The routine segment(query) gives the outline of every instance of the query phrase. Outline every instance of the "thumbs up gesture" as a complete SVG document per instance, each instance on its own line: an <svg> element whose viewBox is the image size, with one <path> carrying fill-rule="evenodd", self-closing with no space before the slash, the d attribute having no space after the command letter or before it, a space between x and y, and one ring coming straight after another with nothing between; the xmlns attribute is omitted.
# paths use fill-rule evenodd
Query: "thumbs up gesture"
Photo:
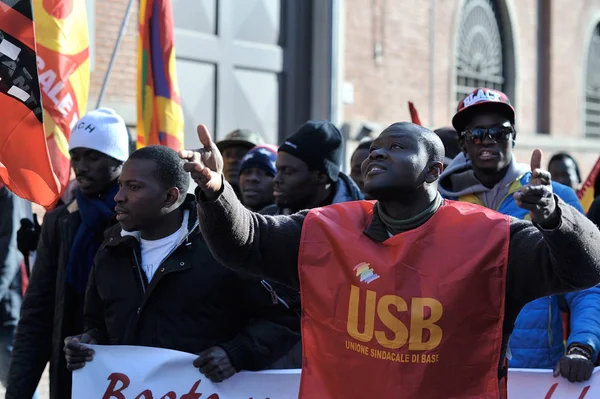
<svg viewBox="0 0 600 399"><path fill-rule="evenodd" d="M205 125L198 125L197 130L198 138L203 148L194 151L190 150L180 150L179 157L185 160L184 169L190 173L191 177L198 185L205 195L207 200L212 200L216 198L222 187L223 183L222 171L223 169L223 159L221 154L215 143L212 140L209 131Z"/></svg>
<svg viewBox="0 0 600 399"><path fill-rule="evenodd" d="M514 194L517 206L530 211L532 221L537 223L545 228L551 229L558 226L560 216L558 211L553 193L551 182L551 175L548 171L541 169L542 152L537 148L532 155L530 164L531 168L531 175L529 184L525 186L519 191Z"/></svg>

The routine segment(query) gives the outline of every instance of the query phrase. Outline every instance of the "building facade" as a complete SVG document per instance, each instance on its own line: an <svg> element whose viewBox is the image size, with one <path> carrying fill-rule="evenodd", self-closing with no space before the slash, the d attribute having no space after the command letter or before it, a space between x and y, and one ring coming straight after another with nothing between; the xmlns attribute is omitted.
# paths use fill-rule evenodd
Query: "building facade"
<svg viewBox="0 0 600 399"><path fill-rule="evenodd" d="M185 119L185 146L197 146L196 125L204 122L218 139L231 131L241 127L258 130L268 142L277 143L306 120L312 118L332 119L334 105L332 101L333 85L338 74L334 72L335 21L340 19L337 15L338 0L304 0L300 1L266 0L173 0L178 79ZM122 22L130 0L86 0L90 17L90 30L94 37L91 50L94 55L90 101L90 107L95 107ZM127 124L134 128L136 121L136 89L137 1L132 1L133 9L109 79L102 105L113 107L125 117Z"/></svg>
<svg viewBox="0 0 600 399"><path fill-rule="evenodd" d="M556 0L174 0L178 76L186 120L186 145L195 145L195 124L204 122L220 137L239 126L260 130L270 142L277 143L304 120L310 118L331 118L353 139L363 125L385 126L391 122L410 119L407 103L413 101L424 125L434 128L449 125L458 100L474 87L485 86L501 89L509 95L516 109L518 135L517 158L526 162L532 149L541 148L548 154L564 149L577 157L585 176L600 153L600 0ZM93 66L90 107L95 105L128 0L86 0L89 8ZM131 126L135 127L137 4L134 0L133 10L102 104L116 108Z"/></svg>
<svg viewBox="0 0 600 399"><path fill-rule="evenodd" d="M541 148L548 154L563 150L572 153L579 160L584 176L600 155L600 0L434 0L412 1L372 0L345 0L346 15L344 63L343 119L355 128L366 121L385 125L398 120L410 120L407 101L414 101L424 125L434 128L449 125L459 99L475 87L484 86L500 89L506 92L514 103L517 116L517 158L527 163L532 149Z"/></svg>

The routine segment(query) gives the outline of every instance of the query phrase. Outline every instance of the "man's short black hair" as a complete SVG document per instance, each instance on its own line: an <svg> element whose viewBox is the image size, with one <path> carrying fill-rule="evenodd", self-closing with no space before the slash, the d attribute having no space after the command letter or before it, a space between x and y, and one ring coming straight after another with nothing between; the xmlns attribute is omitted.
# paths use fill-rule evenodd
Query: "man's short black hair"
<svg viewBox="0 0 600 399"><path fill-rule="evenodd" d="M569 154L565 152L561 152L554 154L551 158L548 164L548 169L552 163L558 161L569 159L572 161L575 166L575 169L578 180L578 184L582 182L581 176L578 164L576 160Z"/></svg>
<svg viewBox="0 0 600 399"><path fill-rule="evenodd" d="M410 131L419 142L424 145L429 156L429 161L438 161L443 163L445 155L445 150L442 141L438 135L429 129L419 125L409 122L396 122L384 130L385 131L399 130Z"/></svg>
<svg viewBox="0 0 600 399"><path fill-rule="evenodd" d="M168 147L159 145L154 145L141 148L137 150L130 155L129 159L153 160L156 164L156 176L165 189L176 187L179 189L182 201L184 199L190 184L190 179L188 174L183 168L184 161L178 155L176 151Z"/></svg>

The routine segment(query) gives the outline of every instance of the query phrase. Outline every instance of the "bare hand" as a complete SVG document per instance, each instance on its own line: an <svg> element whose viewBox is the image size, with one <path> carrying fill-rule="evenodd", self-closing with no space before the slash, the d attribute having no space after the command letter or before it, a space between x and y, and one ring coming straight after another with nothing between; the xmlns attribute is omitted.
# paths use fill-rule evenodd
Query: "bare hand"
<svg viewBox="0 0 600 399"><path fill-rule="evenodd" d="M212 199L222 189L222 181L223 159L221 154L214 142L212 140L209 131L205 125L199 125L197 128L198 137L204 148L196 151L188 150L180 150L179 157L185 160L184 169L191 174L191 177L205 194L208 199Z"/></svg>
<svg viewBox="0 0 600 399"><path fill-rule="evenodd" d="M82 344L96 344L96 340L89 335L84 333L84 334L72 337L65 338L64 343L65 343L64 350L67 363L67 369L72 371L80 369L84 367L86 363L93 360L94 351Z"/></svg>
<svg viewBox="0 0 600 399"><path fill-rule="evenodd" d="M591 378L594 368L594 363L582 355L576 354L564 355L554 368L554 377L558 377L560 375L572 382L581 382L589 380Z"/></svg>
<svg viewBox="0 0 600 399"><path fill-rule="evenodd" d="M531 216L531 220L537 223L543 227L553 228L558 225L558 212L551 183L551 175L548 171L541 169L542 152L537 148L533 153L531 159L531 176L529 184L521 188L520 192L515 192L514 196L517 205L522 208L530 211Z"/></svg>
<svg viewBox="0 0 600 399"><path fill-rule="evenodd" d="M219 383L231 377L237 372L236 370L224 349L216 346L200 353L198 358L193 363L194 367L199 368L200 372L210 379L214 383Z"/></svg>

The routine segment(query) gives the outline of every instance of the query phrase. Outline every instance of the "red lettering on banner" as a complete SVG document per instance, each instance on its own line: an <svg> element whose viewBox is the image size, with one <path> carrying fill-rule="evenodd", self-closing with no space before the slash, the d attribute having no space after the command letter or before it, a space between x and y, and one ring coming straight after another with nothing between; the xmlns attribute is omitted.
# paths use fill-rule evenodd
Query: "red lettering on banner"
<svg viewBox="0 0 600 399"><path fill-rule="evenodd" d="M578 399L584 399L587 394L588 391L590 390L591 386L588 386L584 388L581 394Z"/></svg>
<svg viewBox="0 0 600 399"><path fill-rule="evenodd" d="M201 394L196 392L202 380L198 380L192 387L189 392L181 397L181 399L199 399L201 396ZM218 395L217 397L214 399L218 399Z"/></svg>
<svg viewBox="0 0 600 399"><path fill-rule="evenodd" d="M103 399L108 399L112 398L121 399L126 399L124 395L120 392L126 389L130 384L130 380L128 376L124 374L120 373L112 373L108 378L110 383L102 398ZM120 389L115 389L119 381L121 385Z"/></svg>
<svg viewBox="0 0 600 399"><path fill-rule="evenodd" d="M129 377L122 373L112 373L108 378L109 384L102 398L103 399L128 399L122 392L129 387L131 381ZM202 397L202 393L197 392L202 380L198 380L192 386L188 393L182 395L179 399L199 399ZM154 399L153 392L147 389L134 398L137 399ZM177 394L173 391L169 391L159 399L177 399ZM220 399L218 394L214 393L209 396L205 399ZM118 383L122 384L117 388ZM251 396L249 399L253 399ZM584 399L582 397L578 399Z"/></svg>
<svg viewBox="0 0 600 399"><path fill-rule="evenodd" d="M545 399L552 399L554 394L554 393L558 387L559 383L554 383L551 387L544 398ZM586 386L582 391L578 399L584 399L586 396L591 387L592 386Z"/></svg>
<svg viewBox="0 0 600 399"><path fill-rule="evenodd" d="M544 399L551 399L558 386L558 383L554 383L546 395Z"/></svg>

